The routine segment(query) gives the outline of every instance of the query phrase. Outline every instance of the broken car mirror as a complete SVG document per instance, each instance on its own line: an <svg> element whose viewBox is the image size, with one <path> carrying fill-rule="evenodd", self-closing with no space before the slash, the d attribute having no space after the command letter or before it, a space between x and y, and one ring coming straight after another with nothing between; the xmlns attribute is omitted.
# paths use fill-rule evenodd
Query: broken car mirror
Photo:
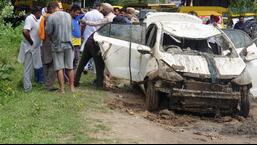
<svg viewBox="0 0 257 145"><path fill-rule="evenodd" d="M257 54L253 53L248 53L245 58L246 61L249 62L253 60L257 59Z"/></svg>

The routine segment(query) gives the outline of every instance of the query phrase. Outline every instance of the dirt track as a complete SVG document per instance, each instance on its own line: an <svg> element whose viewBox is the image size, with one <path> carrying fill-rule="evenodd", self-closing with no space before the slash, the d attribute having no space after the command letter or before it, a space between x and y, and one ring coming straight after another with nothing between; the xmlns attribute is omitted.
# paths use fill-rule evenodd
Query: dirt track
<svg viewBox="0 0 257 145"><path fill-rule="evenodd" d="M223 143L228 144L232 143L236 144L240 143L249 144L257 143L257 108L255 105L252 109L251 116L247 119L239 117L223 117L219 118L195 116L193 115L176 114L168 110L164 110L152 113L145 111L144 106L144 96L138 92L131 93L131 90L122 90L112 90L108 92L110 98L105 105L113 111L106 113L95 113L90 116L96 119L103 121L111 130L102 134L97 134L96 137L110 139L116 139L118 143L180 143L178 144L187 143L191 143L195 144L200 143Z"/></svg>

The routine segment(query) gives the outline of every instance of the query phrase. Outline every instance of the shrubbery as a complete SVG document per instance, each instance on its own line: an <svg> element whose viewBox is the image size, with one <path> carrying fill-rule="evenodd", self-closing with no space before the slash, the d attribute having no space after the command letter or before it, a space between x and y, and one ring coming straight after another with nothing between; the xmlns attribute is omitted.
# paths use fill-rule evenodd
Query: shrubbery
<svg viewBox="0 0 257 145"><path fill-rule="evenodd" d="M4 18L12 17L13 15L13 7L9 2L5 1L0 1L0 104L4 103L10 97L14 96L17 84L16 85L13 77L12 77L15 70L14 67L17 57L17 53L19 49L19 45L21 40L21 27L13 28L12 25L4 22Z"/></svg>

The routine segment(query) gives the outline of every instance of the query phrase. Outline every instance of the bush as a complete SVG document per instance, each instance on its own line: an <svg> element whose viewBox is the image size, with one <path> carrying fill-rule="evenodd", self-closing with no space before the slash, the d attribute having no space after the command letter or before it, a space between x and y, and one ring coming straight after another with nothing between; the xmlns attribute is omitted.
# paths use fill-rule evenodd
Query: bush
<svg viewBox="0 0 257 145"><path fill-rule="evenodd" d="M15 78L13 78L15 69L14 70L14 65L16 61L17 57L17 54L21 40L21 26L14 28L13 28L11 24L7 23L5 23L4 18L12 17L13 11L13 6L7 1L0 1L0 53L0 104L2 104L5 102L10 98L15 95L15 87L16 85Z"/></svg>

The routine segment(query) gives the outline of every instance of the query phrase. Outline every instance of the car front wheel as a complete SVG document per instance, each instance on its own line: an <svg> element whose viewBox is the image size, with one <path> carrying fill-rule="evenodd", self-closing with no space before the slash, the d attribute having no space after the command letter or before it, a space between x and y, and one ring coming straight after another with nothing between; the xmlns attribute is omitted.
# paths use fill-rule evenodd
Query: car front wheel
<svg viewBox="0 0 257 145"><path fill-rule="evenodd" d="M146 109L149 111L154 111L158 110L159 106L159 100L158 93L155 88L154 85L155 84L151 81L148 81L146 84L146 101L145 106L146 104Z"/></svg>
<svg viewBox="0 0 257 145"><path fill-rule="evenodd" d="M245 86L241 88L241 95L240 110L240 115L246 118L247 117L249 116L250 109L250 105L249 94L250 94L249 90L247 86Z"/></svg>

